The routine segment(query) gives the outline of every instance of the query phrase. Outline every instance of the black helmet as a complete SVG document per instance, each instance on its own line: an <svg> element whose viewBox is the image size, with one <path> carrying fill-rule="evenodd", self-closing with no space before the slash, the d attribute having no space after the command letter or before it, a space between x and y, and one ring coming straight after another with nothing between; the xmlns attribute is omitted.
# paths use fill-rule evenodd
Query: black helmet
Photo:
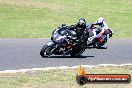
<svg viewBox="0 0 132 88"><path fill-rule="evenodd" d="M84 18L80 18L78 22L79 25L81 26L85 26L86 24L86 22Z"/></svg>
<svg viewBox="0 0 132 88"><path fill-rule="evenodd" d="M65 23L60 26L62 27L66 27L66 24Z"/></svg>

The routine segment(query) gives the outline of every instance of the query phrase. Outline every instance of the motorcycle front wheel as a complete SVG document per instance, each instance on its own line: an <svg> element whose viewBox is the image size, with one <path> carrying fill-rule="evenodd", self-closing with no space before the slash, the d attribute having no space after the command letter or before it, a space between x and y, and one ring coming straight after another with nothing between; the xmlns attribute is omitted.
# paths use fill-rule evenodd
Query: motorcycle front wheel
<svg viewBox="0 0 132 88"><path fill-rule="evenodd" d="M41 50L40 53L40 54L43 58L49 56L48 54L49 54L52 49L52 47L47 46L49 45L44 45Z"/></svg>
<svg viewBox="0 0 132 88"><path fill-rule="evenodd" d="M93 43L93 47L96 48L101 48L101 44L98 39L94 39L92 43Z"/></svg>

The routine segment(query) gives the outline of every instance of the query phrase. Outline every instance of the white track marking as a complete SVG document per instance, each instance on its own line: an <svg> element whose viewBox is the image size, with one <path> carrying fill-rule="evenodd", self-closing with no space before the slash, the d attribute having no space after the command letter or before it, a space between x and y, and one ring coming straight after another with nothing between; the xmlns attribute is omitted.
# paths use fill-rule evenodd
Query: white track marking
<svg viewBox="0 0 132 88"><path fill-rule="evenodd" d="M51 67L39 68L25 69L14 70L10 70L0 71L0 73L15 73L19 72L24 73L25 72L32 71L45 70L43 71L49 70L62 69L75 69L79 67L80 65L76 66L69 67L67 66ZM131 65L132 67L132 64L119 64L121 65L115 64L100 64L98 65L82 65L82 67L90 68L94 67L103 66L124 66Z"/></svg>

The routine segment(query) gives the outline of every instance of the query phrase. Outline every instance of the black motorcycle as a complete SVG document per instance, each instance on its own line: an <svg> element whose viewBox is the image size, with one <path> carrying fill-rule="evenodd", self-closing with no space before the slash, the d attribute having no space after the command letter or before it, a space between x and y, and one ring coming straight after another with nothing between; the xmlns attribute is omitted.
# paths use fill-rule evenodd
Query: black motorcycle
<svg viewBox="0 0 132 88"><path fill-rule="evenodd" d="M86 45L83 40L79 41L77 41L77 37L76 32L72 30L68 30L68 28L66 27L60 27L58 28L52 32L52 34L51 41L47 42L42 48L40 52L40 55L43 57L48 57L46 56L50 57L52 54L57 55L69 55L69 54L73 57L79 56L80 55L85 51Z"/></svg>

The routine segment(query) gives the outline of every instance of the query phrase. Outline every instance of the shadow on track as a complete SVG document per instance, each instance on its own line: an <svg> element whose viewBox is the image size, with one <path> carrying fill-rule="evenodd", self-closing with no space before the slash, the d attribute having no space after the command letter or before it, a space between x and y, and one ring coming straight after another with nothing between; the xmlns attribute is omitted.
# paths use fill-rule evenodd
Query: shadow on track
<svg viewBox="0 0 132 88"><path fill-rule="evenodd" d="M87 47L87 49L107 49L107 47L102 47L98 48L92 47Z"/></svg>
<svg viewBox="0 0 132 88"><path fill-rule="evenodd" d="M84 58L91 57L95 57L93 56L83 56L81 55L77 57L65 56L51 56L48 58Z"/></svg>
<svg viewBox="0 0 132 88"><path fill-rule="evenodd" d="M101 48L96 48L99 49L107 49L107 47L99 47Z"/></svg>

